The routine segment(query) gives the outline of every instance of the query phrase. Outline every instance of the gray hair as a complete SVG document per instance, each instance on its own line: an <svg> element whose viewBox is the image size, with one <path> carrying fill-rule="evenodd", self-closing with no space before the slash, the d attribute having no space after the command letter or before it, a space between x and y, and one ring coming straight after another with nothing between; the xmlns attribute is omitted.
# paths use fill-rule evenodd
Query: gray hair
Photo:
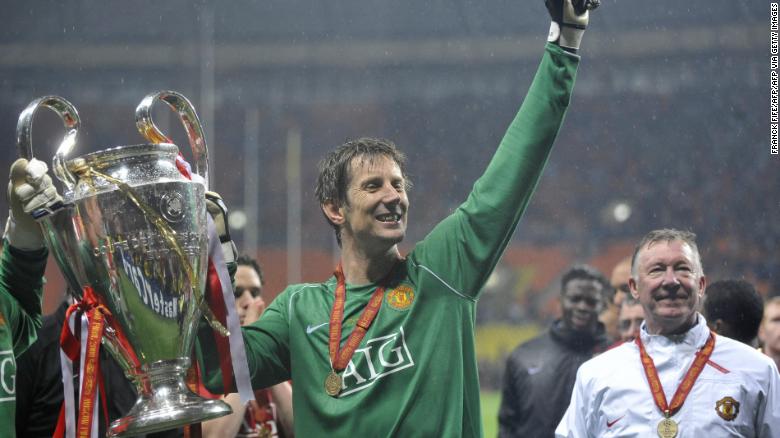
<svg viewBox="0 0 780 438"><path fill-rule="evenodd" d="M637 245L634 250L631 261L631 275L635 280L637 277L637 260L639 252L643 249L653 245L655 243L664 241L668 243L674 241L680 241L688 245L691 249L693 253L695 267L700 275L704 275L701 259L695 239L696 239L695 233L688 231L683 231L675 229L659 229L651 231L645 235Z"/></svg>

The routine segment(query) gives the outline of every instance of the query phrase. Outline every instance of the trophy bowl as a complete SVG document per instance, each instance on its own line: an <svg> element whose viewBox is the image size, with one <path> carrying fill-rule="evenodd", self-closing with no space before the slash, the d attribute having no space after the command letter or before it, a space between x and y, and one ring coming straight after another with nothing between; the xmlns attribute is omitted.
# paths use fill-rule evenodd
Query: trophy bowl
<svg viewBox="0 0 780 438"><path fill-rule="evenodd" d="M138 389L138 400L127 414L111 424L108 435L118 437L155 432L230 414L230 406L219 400L207 400L190 391L185 380L203 303L207 262L207 215L204 195L207 181L205 142L191 141L197 161L200 178L185 176L177 166L178 146L160 142L111 148L74 158L68 156L75 143L79 120L74 107L62 98L49 96L32 102L20 117L17 139L20 155L32 159L31 130L32 119L36 108L46 107L58 113L69 130L53 160L54 173L65 186L62 205L52 210L32 213L38 217L50 250L71 289L80 295L86 287L111 314L101 341ZM138 110L147 118L139 117L139 127L146 122L147 132L160 132L151 123L148 110L155 99L165 95L170 106L186 113L190 122L198 120L186 98L173 92L160 92L144 100Z"/></svg>

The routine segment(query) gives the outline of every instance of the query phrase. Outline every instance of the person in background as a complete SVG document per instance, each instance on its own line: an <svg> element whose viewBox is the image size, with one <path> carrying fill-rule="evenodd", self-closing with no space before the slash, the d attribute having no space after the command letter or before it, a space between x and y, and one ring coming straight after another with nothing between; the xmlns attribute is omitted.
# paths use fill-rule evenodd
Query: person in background
<svg viewBox="0 0 780 438"><path fill-rule="evenodd" d="M610 343L619 342L621 338L618 326L618 317L623 300L629 292L628 285L628 280L630 276L630 257L626 257L617 263L613 268L610 279L611 288L606 301L606 304L599 316L599 321L604 325L607 338Z"/></svg>
<svg viewBox="0 0 780 438"><path fill-rule="evenodd" d="M620 337L620 342L628 342L633 341L639 335L641 325L644 320L644 310L640 302L631 295L627 293L621 304L618 320L618 326Z"/></svg>
<svg viewBox="0 0 780 438"><path fill-rule="evenodd" d="M259 437L279 437L290 438L294 436L293 427L292 389L290 382L283 382L266 389L255 391L255 401L243 405L237 392L229 394L223 399L232 407L232 414L202 423L203 438L212 438L234 437L240 438ZM235 306L242 326L254 323L267 307L262 295L264 283L262 269L255 259L242 255L237 258L237 268L234 279Z"/></svg>
<svg viewBox="0 0 780 438"><path fill-rule="evenodd" d="M776 296L768 299L764 306L764 313L762 322L759 331L759 337L762 347L762 351L775 362L778 368L780 368L780 296Z"/></svg>
<svg viewBox="0 0 780 438"><path fill-rule="evenodd" d="M742 280L722 280L710 284L707 288L707 294L703 306L703 314L708 323L709 327L719 335L726 336L744 343L753 347L757 346L757 337L763 314L763 299L749 282Z"/></svg>
<svg viewBox="0 0 780 438"><path fill-rule="evenodd" d="M603 325L597 319L604 304L605 290L612 289L605 277L592 267L582 265L570 268L562 277L560 290L561 318L553 323L545 333L517 347L508 358L504 377L499 415L499 437L553 437L556 426L568 406L577 371L580 365L607 346Z"/></svg>

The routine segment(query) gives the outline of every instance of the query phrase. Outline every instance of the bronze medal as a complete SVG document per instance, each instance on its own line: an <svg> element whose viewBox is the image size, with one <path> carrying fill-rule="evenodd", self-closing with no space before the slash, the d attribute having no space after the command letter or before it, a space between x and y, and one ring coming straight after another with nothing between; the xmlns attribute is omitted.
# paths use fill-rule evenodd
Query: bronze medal
<svg viewBox="0 0 780 438"><path fill-rule="evenodd" d="M665 418L659 422L657 429L658 436L661 438L676 438L678 431L678 426L676 422L670 418Z"/></svg>
<svg viewBox="0 0 780 438"><path fill-rule="evenodd" d="M338 396L342 390L342 377L336 373L345 370L358 346L367 332L379 310L384 299L385 284L395 271L398 263L389 271L374 292L368 302L343 348L340 348L340 343L342 331L342 323L346 298L346 282L341 263L340 262L334 274L337 280L337 286L334 293L334 300L329 323L329 351L331 371L327 376L324 383L326 393L333 397Z"/></svg>
<svg viewBox="0 0 780 438"><path fill-rule="evenodd" d="M327 394L335 398L341 391L342 387L342 379L336 372L332 370L326 377L324 386Z"/></svg>

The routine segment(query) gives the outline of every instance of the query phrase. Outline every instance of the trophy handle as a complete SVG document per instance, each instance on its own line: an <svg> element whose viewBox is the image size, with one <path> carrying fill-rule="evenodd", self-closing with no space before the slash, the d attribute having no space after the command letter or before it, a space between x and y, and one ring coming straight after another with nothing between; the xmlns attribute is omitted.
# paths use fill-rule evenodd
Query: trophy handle
<svg viewBox="0 0 780 438"><path fill-rule="evenodd" d="M147 95L136 108L136 125L141 134L152 143L173 143L170 138L163 134L152 119L151 109L156 100L163 100L170 108L178 113L187 134L194 159L195 172L203 178L207 192L209 187L208 168L208 151L201 123L193 106L187 98L178 92L168 90L164 90Z"/></svg>
<svg viewBox="0 0 780 438"><path fill-rule="evenodd" d="M32 143L32 124L36 111L42 107L51 109L62 119L66 132L59 146L53 159L53 170L55 174L66 186L70 190L76 185L76 179L65 165L65 159L75 146L80 122L80 118L76 109L71 103L59 96L45 96L34 100L24 109L19 118L17 125L17 147L19 156L30 160L34 158ZM50 214L62 205L58 204L45 209L40 209L32 212L32 217L39 218Z"/></svg>

